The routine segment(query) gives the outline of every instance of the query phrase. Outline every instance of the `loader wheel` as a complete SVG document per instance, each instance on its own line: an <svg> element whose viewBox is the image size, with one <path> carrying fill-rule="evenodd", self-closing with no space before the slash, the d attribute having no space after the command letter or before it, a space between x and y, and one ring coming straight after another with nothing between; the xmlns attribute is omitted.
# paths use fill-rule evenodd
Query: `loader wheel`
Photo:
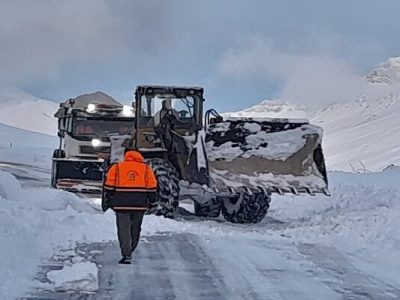
<svg viewBox="0 0 400 300"><path fill-rule="evenodd" d="M177 209L179 205L179 195L180 191L179 180L175 168L166 160L158 158L154 158L146 160L152 168L158 182L158 188L157 207L151 208L149 212L158 215L162 215L168 218L173 218L174 213Z"/></svg>
<svg viewBox="0 0 400 300"><path fill-rule="evenodd" d="M226 220L232 223L257 223L261 221L266 215L269 207L270 201L270 195L261 192L252 194L246 192L242 192L237 195L233 197L228 197L223 199L222 208L222 214Z"/></svg>
<svg viewBox="0 0 400 300"><path fill-rule="evenodd" d="M210 199L211 200L206 203L200 203L196 201L194 203L195 216L206 217L215 218L219 216L220 215L221 207L221 199L218 197Z"/></svg>

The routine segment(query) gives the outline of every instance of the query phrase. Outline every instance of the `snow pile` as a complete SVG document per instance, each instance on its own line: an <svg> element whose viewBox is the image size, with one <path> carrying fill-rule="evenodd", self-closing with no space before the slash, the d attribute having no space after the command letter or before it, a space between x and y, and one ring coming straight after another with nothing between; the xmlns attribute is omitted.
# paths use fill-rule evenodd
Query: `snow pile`
<svg viewBox="0 0 400 300"><path fill-rule="evenodd" d="M212 140L206 144L207 148L208 159L211 161L219 160L232 161L239 157L243 158L258 157L272 160L280 160L284 161L302 148L306 142L305 135L320 134L321 132L319 127L308 125L304 125L294 129L269 133L261 130L261 126L255 123L244 123L243 127L245 138L245 143L239 147L236 142L226 142L221 145L216 146ZM209 127L211 132L217 132L228 129L229 122L223 122L225 123L216 124L213 128Z"/></svg>
<svg viewBox="0 0 400 300"><path fill-rule="evenodd" d="M0 123L11 126L35 132L47 134L53 136L57 134L57 119L53 117L60 104L48 100L40 99L16 89L8 89L6 90L0 90Z"/></svg>
<svg viewBox="0 0 400 300"><path fill-rule="evenodd" d="M95 263L87 262L81 262L68 266L64 266L63 269L51 271L47 273L47 278L53 283L56 290L69 291L91 292L95 292L99 289L98 276L98 269Z"/></svg>
<svg viewBox="0 0 400 300"><path fill-rule="evenodd" d="M25 290L32 286L32 279L37 271L40 259L46 259L54 254L57 248L72 248L76 242L83 242L108 241L116 238L114 217L112 213L100 214L90 204L87 200L79 198L72 194L66 192L44 188L40 189L22 189L19 182L11 175L0 171L0 270L0 299L12 299L18 296Z"/></svg>

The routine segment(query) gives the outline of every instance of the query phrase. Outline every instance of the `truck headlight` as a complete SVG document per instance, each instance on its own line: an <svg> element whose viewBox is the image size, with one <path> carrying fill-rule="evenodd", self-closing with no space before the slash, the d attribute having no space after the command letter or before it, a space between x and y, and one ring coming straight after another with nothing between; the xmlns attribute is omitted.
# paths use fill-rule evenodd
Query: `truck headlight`
<svg viewBox="0 0 400 300"><path fill-rule="evenodd" d="M126 105L124 105L122 110L122 114L125 116L129 116L133 114L133 107Z"/></svg>
<svg viewBox="0 0 400 300"><path fill-rule="evenodd" d="M96 107L96 105L94 104L88 104L87 108L87 112L91 113L95 111Z"/></svg>
<svg viewBox="0 0 400 300"><path fill-rule="evenodd" d="M102 142L98 139L92 139L92 141L91 142L93 147L98 147L100 144Z"/></svg>

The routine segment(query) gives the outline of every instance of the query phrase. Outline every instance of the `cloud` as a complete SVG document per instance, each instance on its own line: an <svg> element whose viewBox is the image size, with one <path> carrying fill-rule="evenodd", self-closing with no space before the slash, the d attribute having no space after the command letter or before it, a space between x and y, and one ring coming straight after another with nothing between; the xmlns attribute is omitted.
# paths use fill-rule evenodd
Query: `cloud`
<svg viewBox="0 0 400 300"><path fill-rule="evenodd" d="M164 4L150 1L147 3L135 1L129 5L103 0L92 0L82 1L78 0L62 1L46 0L42 1L0 1L0 85L29 85L36 82L50 82L59 80L68 72L68 77L72 74L79 77L79 69L86 73L81 76L87 76L90 72L90 65L93 70L92 76L97 77L96 70L103 70L108 68L131 69L137 62L143 62L145 58L156 56L166 41L164 29L161 25L164 21Z"/></svg>
<svg viewBox="0 0 400 300"><path fill-rule="evenodd" d="M271 80L279 82L279 90L276 94L276 98L281 98L293 103L306 104L320 106L337 102L357 100L362 94L384 94L391 90L398 89L394 86L372 86L366 82L364 74L356 69L352 64L342 59L334 57L327 49L326 44L318 54L318 44L313 50L311 54L306 53L298 54L278 49L270 41L252 37L245 46L227 50L221 57L217 66L217 70L221 77L238 80L264 82L267 86ZM321 37L321 41L326 40Z"/></svg>
<svg viewBox="0 0 400 300"><path fill-rule="evenodd" d="M228 6L224 0L206 1L173 1L141 0L123 1L101 0L44 0L38 1L20 0L16 1L0 1L0 85L15 85L37 96L62 99L86 92L100 89L122 99L131 99L134 86L140 83L179 84L205 85L208 99L213 99L212 105L224 109L227 104L232 109L240 109L255 103L266 97L285 96L301 101L318 101L347 97L337 93L337 87L359 85L353 79L366 72L369 67L396 53L399 48L399 27L396 22L399 8L395 0L384 6L371 0L361 8L358 3L347 2L342 5L308 0L299 2L286 0L278 1L233 1ZM329 77L318 85L323 91L312 85ZM314 94L309 92L313 86Z"/></svg>
<svg viewBox="0 0 400 300"><path fill-rule="evenodd" d="M26 1L0 2L0 64L2 68L0 74L0 82L12 84L27 82L39 78L57 78L61 66L73 62L88 59L100 59L110 55L110 48L105 43L112 43L115 48L123 47L116 32L118 24L118 19L110 14L105 1L38 1L32 4Z"/></svg>

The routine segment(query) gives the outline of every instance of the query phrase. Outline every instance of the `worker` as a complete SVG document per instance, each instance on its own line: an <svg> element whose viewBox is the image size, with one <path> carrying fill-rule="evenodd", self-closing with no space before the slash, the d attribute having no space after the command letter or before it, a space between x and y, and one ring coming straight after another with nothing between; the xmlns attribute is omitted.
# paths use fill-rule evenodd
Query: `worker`
<svg viewBox="0 0 400 300"><path fill-rule="evenodd" d="M116 213L117 228L119 244L121 249L122 259L118 262L121 264L130 264L133 252L136 248L139 241L142 222L144 214L149 207L155 205L157 192L157 180L150 166L144 162L144 159L140 152L134 150L126 149L124 155L124 160L120 162L113 164L108 168L103 186L102 210L105 211L109 208L113 209Z"/></svg>

